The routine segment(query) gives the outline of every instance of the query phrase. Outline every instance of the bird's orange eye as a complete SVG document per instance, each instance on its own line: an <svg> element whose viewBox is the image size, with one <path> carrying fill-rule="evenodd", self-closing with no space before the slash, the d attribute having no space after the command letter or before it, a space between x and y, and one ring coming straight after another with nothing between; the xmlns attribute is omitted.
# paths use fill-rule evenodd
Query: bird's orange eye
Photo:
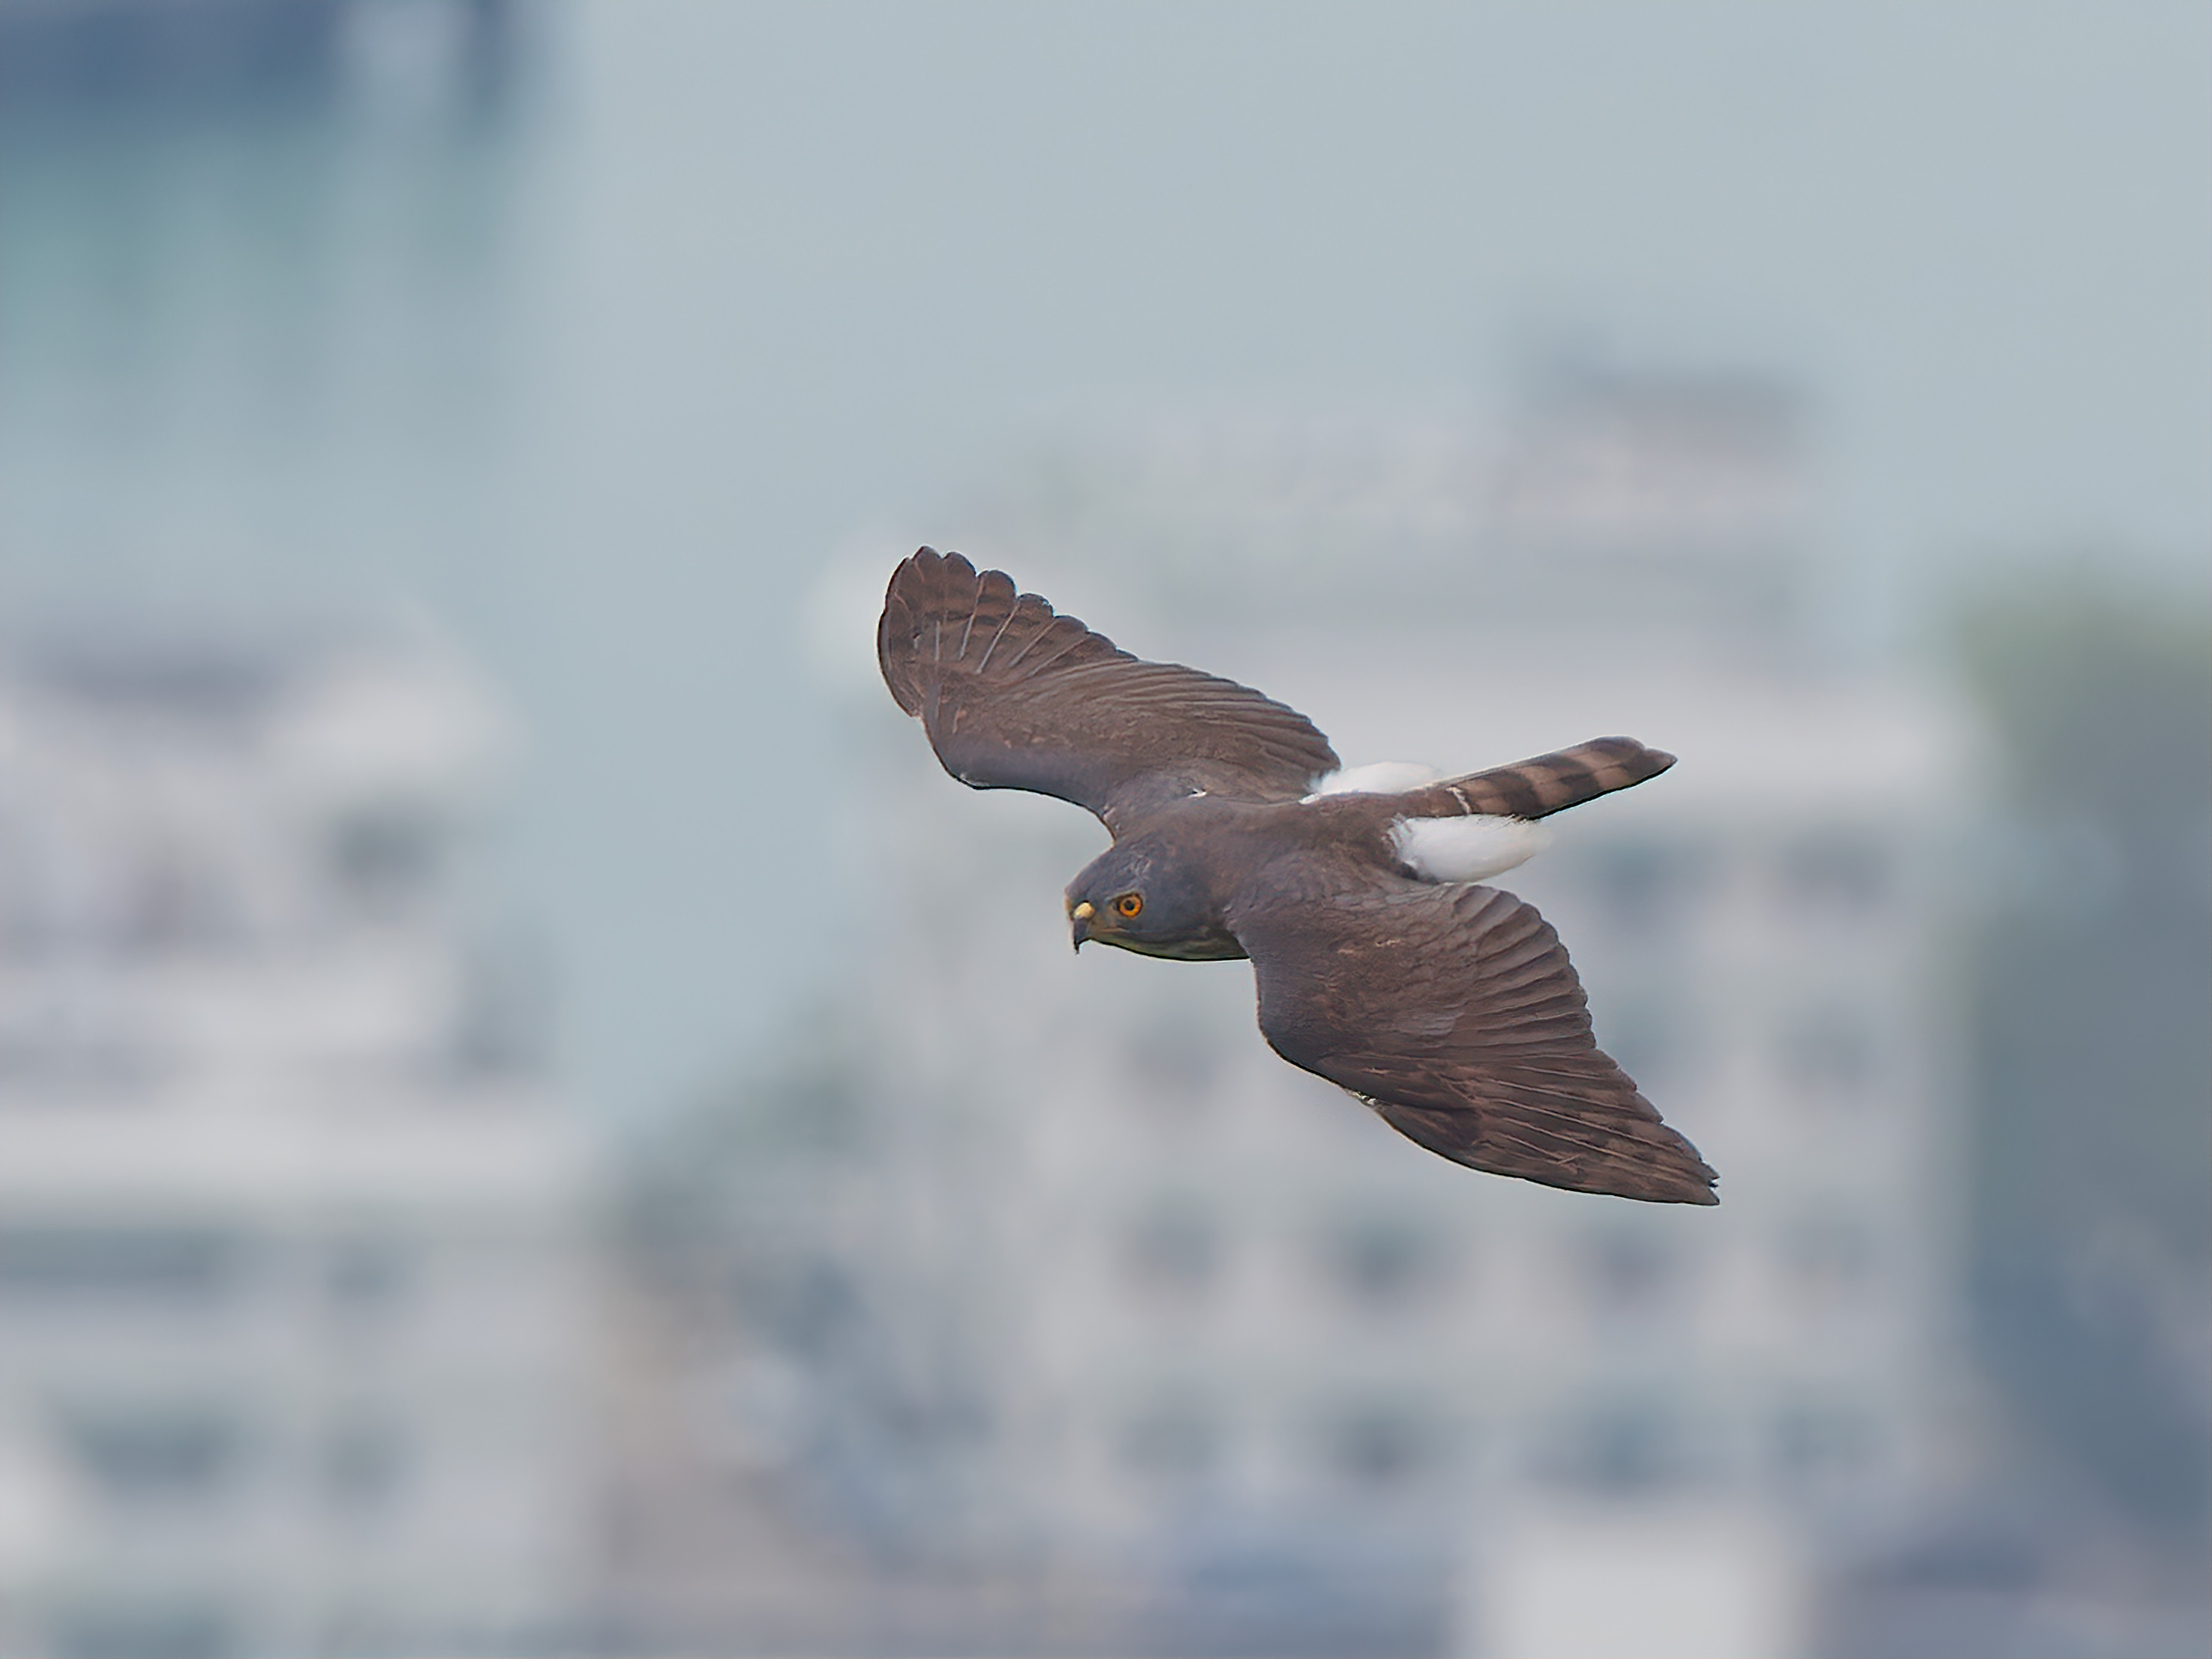
<svg viewBox="0 0 2212 1659"><path fill-rule="evenodd" d="M1133 918L1139 914L1143 907L1143 901L1139 894L1132 892L1121 896L1115 901L1114 908L1123 918Z"/></svg>

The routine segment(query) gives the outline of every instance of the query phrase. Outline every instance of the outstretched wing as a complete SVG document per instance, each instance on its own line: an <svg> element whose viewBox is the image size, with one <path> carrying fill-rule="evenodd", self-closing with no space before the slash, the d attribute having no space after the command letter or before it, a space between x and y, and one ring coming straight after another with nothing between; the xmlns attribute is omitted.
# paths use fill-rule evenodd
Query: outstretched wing
<svg viewBox="0 0 2212 1659"><path fill-rule="evenodd" d="M1095 811L1115 834L1141 808L1195 791L1260 801L1297 799L1340 763L1326 738L1301 714L1244 686L1178 665L1140 661L1035 594L1020 594L1004 572L978 572L965 558L921 549L892 574L878 629L879 661L888 686L903 710L920 718L945 769L970 787L1022 788L1071 801Z"/></svg>
<svg viewBox="0 0 2212 1659"><path fill-rule="evenodd" d="M1230 911L1230 925L1255 962L1262 1033L1280 1055L1363 1097L1389 1124L1429 1150L1475 1169L1565 1188L1656 1201L1713 1204L1716 1176L1684 1137L1665 1125L1626 1074L1595 1045L1583 988L1554 931L1531 906L1499 890L1472 885L1431 885L1345 872L1319 860L1291 860L1261 878Z"/></svg>

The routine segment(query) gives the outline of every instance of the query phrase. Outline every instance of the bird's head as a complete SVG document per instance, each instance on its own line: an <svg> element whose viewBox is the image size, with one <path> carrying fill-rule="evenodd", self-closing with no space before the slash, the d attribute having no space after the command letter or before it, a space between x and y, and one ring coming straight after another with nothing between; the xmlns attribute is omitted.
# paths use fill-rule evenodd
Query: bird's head
<svg viewBox="0 0 2212 1659"><path fill-rule="evenodd" d="M1147 955L1190 959L1239 958L1245 953L1226 930L1206 884L1187 862L1176 859L1164 844L1142 837L1112 847L1082 871L1067 887L1066 897L1075 948L1090 939Z"/></svg>

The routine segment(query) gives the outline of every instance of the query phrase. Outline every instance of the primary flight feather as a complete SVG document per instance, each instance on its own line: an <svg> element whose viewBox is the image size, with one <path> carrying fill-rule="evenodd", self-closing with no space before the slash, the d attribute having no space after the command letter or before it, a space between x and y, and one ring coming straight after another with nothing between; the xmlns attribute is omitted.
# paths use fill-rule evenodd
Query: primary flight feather
<svg viewBox="0 0 2212 1659"><path fill-rule="evenodd" d="M1674 758L1626 738L1606 738L1511 765L1443 781L1342 777L1334 749L1306 717L1244 686L1183 666L1140 660L995 571L923 548L893 572L878 629L878 661L894 697L923 727L947 772L975 788L1023 788L1081 805L1101 817L1115 841L1066 890L1073 938L1182 960L1252 959L1262 1035L1280 1056L1352 1091L1410 1139L1462 1165L1560 1188L1663 1202L1715 1204L1715 1174L1595 1043L1582 987L1555 933L1529 905L1480 881L1527 858L1548 814L1658 775Z"/></svg>

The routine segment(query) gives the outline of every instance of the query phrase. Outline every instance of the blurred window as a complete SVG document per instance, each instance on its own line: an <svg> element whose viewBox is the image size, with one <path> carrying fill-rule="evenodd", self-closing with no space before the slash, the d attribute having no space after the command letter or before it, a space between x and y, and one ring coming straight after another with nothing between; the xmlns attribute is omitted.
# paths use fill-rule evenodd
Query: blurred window
<svg viewBox="0 0 2212 1659"><path fill-rule="evenodd" d="M1650 935L1678 928L1687 923L1692 906L1705 896L1711 886L1709 862L1697 848L1665 840L1623 841L1595 851L1591 866L1593 882L1614 926L1625 934Z"/></svg>
<svg viewBox="0 0 2212 1659"><path fill-rule="evenodd" d="M1345 1484L1371 1489L1404 1486L1420 1477L1432 1460L1435 1438L1424 1418L1412 1409L1395 1405L1371 1405L1349 1409L1328 1424L1323 1437L1325 1457L1333 1474Z"/></svg>
<svg viewBox="0 0 2212 1659"><path fill-rule="evenodd" d="M1637 1401L1601 1406L1577 1414L1564 1424L1555 1439L1550 1472L1564 1484L1602 1491L1626 1492L1678 1484L1690 1474L1686 1444L1680 1425L1671 1413L1654 1403Z"/></svg>
<svg viewBox="0 0 2212 1659"><path fill-rule="evenodd" d="M1832 1213L1802 1218L1788 1228L1780 1243L1781 1261L1795 1297L1802 1304L1829 1309L1862 1297L1874 1279L1876 1249L1871 1228L1856 1217Z"/></svg>
<svg viewBox="0 0 2212 1659"><path fill-rule="evenodd" d="M218 1603L136 1598L65 1603L52 1618L43 1648L60 1659L218 1659L236 1649L232 1621Z"/></svg>
<svg viewBox="0 0 2212 1659"><path fill-rule="evenodd" d="M424 899L437 880L444 848L439 826L424 815L396 808L358 811L338 820L330 830L329 859L331 873L340 891L359 909L380 917L404 910Z"/></svg>
<svg viewBox="0 0 2212 1659"><path fill-rule="evenodd" d="M1413 1304L1443 1277L1444 1251L1434 1228L1411 1218L1375 1216L1349 1219L1327 1233L1322 1254L1327 1273L1344 1297L1356 1306L1372 1310L1393 1310Z"/></svg>
<svg viewBox="0 0 2212 1659"><path fill-rule="evenodd" d="M380 1415L360 1415L341 1420L331 1427L321 1449L321 1471L325 1489L334 1505L349 1510L367 1510L386 1504L400 1488L410 1462L409 1439L398 1425Z"/></svg>
<svg viewBox="0 0 2212 1659"><path fill-rule="evenodd" d="M1162 1401L1129 1418L1121 1435L1121 1455L1126 1468L1148 1479L1193 1480L1210 1474L1220 1462L1224 1431L1218 1415L1202 1401L1192 1397Z"/></svg>
<svg viewBox="0 0 2212 1659"><path fill-rule="evenodd" d="M1865 1412L1828 1403L1802 1403L1784 1407L1774 1419L1772 1442L1775 1462L1786 1479L1813 1481L1850 1476L1863 1470L1873 1459L1876 1441L1875 1426Z"/></svg>
<svg viewBox="0 0 2212 1659"><path fill-rule="evenodd" d="M138 1228L19 1224L0 1226L0 1296L12 1299L120 1297L171 1303L205 1303L231 1292L242 1273L246 1254L243 1240L224 1231L192 1228Z"/></svg>
<svg viewBox="0 0 2212 1659"><path fill-rule="evenodd" d="M1172 1127L1204 1115L1212 1105L1224 1059L1223 1033L1194 1019L1187 1006L1168 1005L1146 1021L1143 1039L1122 1052L1135 1086L1128 1091L1132 1102L1165 1126Z"/></svg>
<svg viewBox="0 0 2212 1659"><path fill-rule="evenodd" d="M1589 1305L1602 1316L1632 1318L1672 1303L1681 1285L1684 1267L1676 1252L1641 1229L1615 1227L1588 1236L1580 1254L1583 1280Z"/></svg>
<svg viewBox="0 0 2212 1659"><path fill-rule="evenodd" d="M866 1279L853 1263L839 1258L828 1248L795 1237L763 1240L762 1249L740 1250L727 1275L730 1305L742 1323L770 1344L796 1355L822 1358L842 1352L858 1338L867 1322Z"/></svg>
<svg viewBox="0 0 2212 1659"><path fill-rule="evenodd" d="M1877 1069L1877 1045L1871 1023L1862 1011L1842 1006L1832 1006L1806 1012L1790 1022L1780 1036L1780 1066L1798 1098L1816 1105L1849 1106L1863 1103L1871 1091Z"/></svg>
<svg viewBox="0 0 2212 1659"><path fill-rule="evenodd" d="M293 0L223 0L222 3L0 4L0 112L64 117L124 111L180 123L210 117L234 122L240 112L328 107L343 96L399 110L410 117L496 114L514 69L510 7L495 0L356 5Z"/></svg>
<svg viewBox="0 0 2212 1659"><path fill-rule="evenodd" d="M349 1316L371 1316L386 1311L405 1297L413 1281L416 1264L410 1251L395 1240L365 1237L338 1240L331 1246L325 1261L324 1286L327 1302L333 1310Z"/></svg>
<svg viewBox="0 0 2212 1659"><path fill-rule="evenodd" d="M124 1500L202 1498L213 1496L231 1480L241 1460L245 1438L236 1420L227 1414L204 1407L86 1410L69 1415L64 1438L81 1469L109 1497Z"/></svg>
<svg viewBox="0 0 2212 1659"><path fill-rule="evenodd" d="M1871 833L1830 832L1796 840L1782 849L1780 874L1784 892L1795 908L1843 919L1864 918L1880 913L1889 899L1893 879L1891 854Z"/></svg>
<svg viewBox="0 0 2212 1659"><path fill-rule="evenodd" d="M143 848L117 869L112 929L117 943L129 950L155 954L228 942L239 934L241 904L212 859L172 841Z"/></svg>
<svg viewBox="0 0 2212 1659"><path fill-rule="evenodd" d="M1131 1224L1124 1238L1121 1255L1131 1282L1146 1293L1162 1297L1188 1298L1208 1290L1218 1274L1222 1251L1219 1228L1212 1218L1194 1206L1178 1202L1158 1205Z"/></svg>

